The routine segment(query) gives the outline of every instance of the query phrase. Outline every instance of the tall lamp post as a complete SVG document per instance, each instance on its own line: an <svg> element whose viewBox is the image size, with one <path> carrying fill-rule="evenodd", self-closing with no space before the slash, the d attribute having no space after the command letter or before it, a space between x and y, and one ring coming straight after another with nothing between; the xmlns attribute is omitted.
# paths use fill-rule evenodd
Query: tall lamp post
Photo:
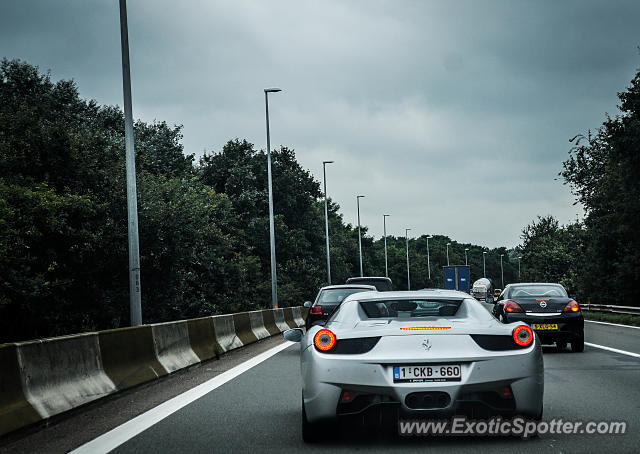
<svg viewBox="0 0 640 454"><path fill-rule="evenodd" d="M518 256L518 281L520 281L521 277L520 279L521 263L521 256Z"/></svg>
<svg viewBox="0 0 640 454"><path fill-rule="evenodd" d="M272 292L272 304L273 308L278 308L277 293L276 257L275 244L274 219L273 206L272 176L271 163L270 138L268 99L268 94L282 91L278 88L269 88L264 89L265 97L267 145L267 159L268 181L269 213L270 239L270 260L271 270Z"/></svg>
<svg viewBox="0 0 640 454"><path fill-rule="evenodd" d="M450 264L449 259L449 247L451 243L447 243L446 246L446 250L447 266L451 265Z"/></svg>
<svg viewBox="0 0 640 454"><path fill-rule="evenodd" d="M361 277L363 277L362 250L361 241L361 231L360 216L359 203L359 199L366 197L363 195L358 195L357 198L357 207L358 229L358 238L359 254L360 276Z"/></svg>
<svg viewBox="0 0 640 454"><path fill-rule="evenodd" d="M412 229L409 228L405 229L406 246L406 250L407 270L408 290L410 290L410 266L409 259L408 238L408 232Z"/></svg>
<svg viewBox="0 0 640 454"><path fill-rule="evenodd" d="M330 286L331 282L330 256L329 232L328 215L328 203L327 199L326 178L326 164L330 164L335 161L323 161L323 172L324 190L324 194L325 222L326 249L327 259L327 273L328 283Z"/></svg>
<svg viewBox="0 0 640 454"><path fill-rule="evenodd" d="M464 253L465 251L465 265L468 265L468 260L467 251L469 251L469 248L465 248Z"/></svg>
<svg viewBox="0 0 640 454"><path fill-rule="evenodd" d="M428 274L428 278L430 281L430 265L429 246L429 239L434 238L430 235L428 236L427 237L427 256Z"/></svg>
<svg viewBox="0 0 640 454"><path fill-rule="evenodd" d="M383 226L384 246L385 266L385 277L388 277L388 264L387 249L387 245L386 224L386 217L387 217L391 216L388 214L383 214Z"/></svg>
<svg viewBox="0 0 640 454"><path fill-rule="evenodd" d="M504 254L500 254L500 259L501 271L501 275L502 289L504 289L504 280L503 263L503 258Z"/></svg>
<svg viewBox="0 0 640 454"><path fill-rule="evenodd" d="M138 223L137 197L133 125L132 112L130 69L126 0L119 0L122 62L123 86L125 125L126 177L127 195L129 273L130 303L130 321L132 326L142 325L141 306L141 292Z"/></svg>
<svg viewBox="0 0 640 454"><path fill-rule="evenodd" d="M486 277L486 256L487 252L485 251L483 251L483 277L487 278Z"/></svg>

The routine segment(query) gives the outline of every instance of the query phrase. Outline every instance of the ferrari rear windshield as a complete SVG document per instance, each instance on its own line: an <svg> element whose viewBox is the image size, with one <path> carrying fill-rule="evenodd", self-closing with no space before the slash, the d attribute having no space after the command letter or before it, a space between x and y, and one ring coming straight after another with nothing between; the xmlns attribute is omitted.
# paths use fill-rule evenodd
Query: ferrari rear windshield
<svg viewBox="0 0 640 454"><path fill-rule="evenodd" d="M423 299L416 299L414 300L387 300L361 301L360 305L368 318L410 318L438 316L454 316L457 312L463 300Z"/></svg>

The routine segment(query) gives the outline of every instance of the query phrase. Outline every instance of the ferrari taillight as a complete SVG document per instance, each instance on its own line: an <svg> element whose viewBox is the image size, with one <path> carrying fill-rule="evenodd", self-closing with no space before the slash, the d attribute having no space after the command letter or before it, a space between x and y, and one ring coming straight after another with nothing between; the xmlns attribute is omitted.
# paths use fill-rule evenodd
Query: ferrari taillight
<svg viewBox="0 0 640 454"><path fill-rule="evenodd" d="M579 312L580 310L579 304L574 300L572 300L564 307L563 312Z"/></svg>
<svg viewBox="0 0 640 454"><path fill-rule="evenodd" d="M532 329L526 325L522 325L515 327L512 333L513 340L518 346L525 347L530 345L533 341L534 337Z"/></svg>
<svg viewBox="0 0 640 454"><path fill-rule="evenodd" d="M322 313L322 306L317 305L311 307L309 313L312 314L317 315L321 315Z"/></svg>
<svg viewBox="0 0 640 454"><path fill-rule="evenodd" d="M521 313L524 312L521 306L513 301L509 300L506 300L504 304L504 311L509 313L513 313L517 312Z"/></svg>
<svg viewBox="0 0 640 454"><path fill-rule="evenodd" d="M316 349L322 352L327 352L333 348L336 343L336 339L335 334L331 331L327 329L322 329L318 331L314 337L314 345Z"/></svg>
<svg viewBox="0 0 640 454"><path fill-rule="evenodd" d="M352 391L343 390L340 397L340 403L348 403L352 401L353 401L356 396L356 392Z"/></svg>

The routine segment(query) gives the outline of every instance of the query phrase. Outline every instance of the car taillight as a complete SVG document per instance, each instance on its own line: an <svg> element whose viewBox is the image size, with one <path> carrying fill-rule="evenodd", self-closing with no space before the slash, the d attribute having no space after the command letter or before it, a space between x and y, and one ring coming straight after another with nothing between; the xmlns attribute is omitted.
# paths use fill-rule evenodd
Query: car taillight
<svg viewBox="0 0 640 454"><path fill-rule="evenodd" d="M504 311L510 313L518 312L520 313L524 312L521 306L518 304L510 300L506 300L504 304Z"/></svg>
<svg viewBox="0 0 640 454"><path fill-rule="evenodd" d="M314 344L317 350L322 352L326 352L330 350L335 346L336 342L336 338L334 333L327 329L322 329L318 331L314 337Z"/></svg>
<svg viewBox="0 0 640 454"><path fill-rule="evenodd" d="M356 392L352 391L343 390L341 394L340 401L340 403L348 403L352 401L353 401L356 396Z"/></svg>
<svg viewBox="0 0 640 454"><path fill-rule="evenodd" d="M574 300L572 300L564 307L563 312L576 312L580 311L580 308L578 303Z"/></svg>
<svg viewBox="0 0 640 454"><path fill-rule="evenodd" d="M512 336L515 343L520 346L523 347L529 346L533 341L534 337L533 332L529 326L523 325L515 327L512 333Z"/></svg>
<svg viewBox="0 0 640 454"><path fill-rule="evenodd" d="M311 307L309 312L310 314L321 315L322 313L322 306L317 305Z"/></svg>

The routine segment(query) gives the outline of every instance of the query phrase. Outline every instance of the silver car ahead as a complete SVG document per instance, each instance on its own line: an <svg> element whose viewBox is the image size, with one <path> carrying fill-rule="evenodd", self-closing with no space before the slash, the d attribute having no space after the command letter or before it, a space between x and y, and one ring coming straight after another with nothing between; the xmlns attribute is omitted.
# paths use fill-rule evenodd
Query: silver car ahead
<svg viewBox="0 0 640 454"><path fill-rule="evenodd" d="M304 334L298 329L285 331L285 339L301 342L302 402L303 438L309 442L321 435L318 428L322 422L350 416L361 422L377 421L384 416L417 418L449 417L460 414L478 418L500 415L505 417L519 415L538 419L542 417L544 380L541 347L530 327L523 323L502 324L467 293L443 290L425 290L409 292L367 292L348 296L324 326L314 326Z"/></svg>

